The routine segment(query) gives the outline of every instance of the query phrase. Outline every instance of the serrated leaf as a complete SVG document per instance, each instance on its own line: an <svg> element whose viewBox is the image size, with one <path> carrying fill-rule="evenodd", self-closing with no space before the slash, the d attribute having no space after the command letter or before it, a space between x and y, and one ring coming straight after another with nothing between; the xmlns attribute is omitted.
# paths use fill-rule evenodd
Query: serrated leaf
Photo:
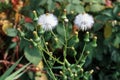
<svg viewBox="0 0 120 80"><path fill-rule="evenodd" d="M42 58L41 53L42 55L42 50L41 52L38 48L34 47L30 48L32 47L25 47L24 53L27 60L32 63L36 65L40 62Z"/></svg>

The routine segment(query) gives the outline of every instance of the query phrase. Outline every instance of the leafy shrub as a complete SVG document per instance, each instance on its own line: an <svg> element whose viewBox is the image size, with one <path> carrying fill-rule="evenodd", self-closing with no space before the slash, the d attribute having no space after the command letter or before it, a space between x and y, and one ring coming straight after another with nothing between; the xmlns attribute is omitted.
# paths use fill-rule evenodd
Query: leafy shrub
<svg viewBox="0 0 120 80"><path fill-rule="evenodd" d="M0 50L1 54L0 61L0 69L4 71L0 74L2 75L5 71L4 65L11 65L22 56L23 56L21 63L23 66L29 62L32 63L28 66L17 67L15 68L21 68L14 73L14 77L21 80L25 79L36 80L90 80L119 80L120 76L119 66L120 58L119 60L120 53L119 55L120 49L120 27L119 29L120 23L120 12L119 8L120 8L119 0L115 1L105 0L7 0L0 1L0 45ZM7 68L9 72L11 68ZM12 75L8 74L6 75L10 75L10 79ZM14 67L11 71L16 67L13 65ZM23 71L21 73L18 71ZM1 76L0 80L3 77Z"/></svg>

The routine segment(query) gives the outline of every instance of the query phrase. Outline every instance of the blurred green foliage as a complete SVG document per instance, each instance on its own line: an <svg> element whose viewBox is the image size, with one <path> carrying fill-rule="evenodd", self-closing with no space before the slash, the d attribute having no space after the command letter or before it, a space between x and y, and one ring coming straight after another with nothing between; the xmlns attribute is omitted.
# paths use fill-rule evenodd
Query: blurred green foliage
<svg viewBox="0 0 120 80"><path fill-rule="evenodd" d="M49 73L51 69L56 73L59 74L58 70L59 71L63 69L64 67L57 63L58 60L63 60L63 55L62 51L64 50L64 45L66 42L64 38L66 37L68 40L67 46L70 47L67 51L68 51L67 58L68 61L65 62L65 67L64 78L62 78L58 74L57 80L62 80L66 78L66 76L69 76L68 79L71 78L73 74L69 72L71 72L75 73L81 75L79 75L73 79L80 80L78 79L89 80L119 80L120 78L120 27L120 2L115 1L111 3L111 7L106 5L107 4L106 0L32 0L26 1L28 0L24 0L22 1L28 5L23 6L19 13L24 16L24 17L21 18L17 24L17 27L22 29L22 31L17 30L17 28L9 28L7 31L7 34L3 36L3 33L0 33L0 43L4 43L5 48L7 48L2 52L8 52L8 56L12 52L10 51L11 49L13 53L16 48L17 42L15 42L16 44L15 44L10 41L9 41L12 37L19 36L20 40L20 52L19 56L20 56L24 54L26 59L30 62L36 65L43 59L42 55L45 55L46 61L49 64L45 64L45 65L50 65L50 67L46 67L44 69L49 72L47 73L50 79L48 80L52 80L51 73ZM94 16L95 22L92 29L88 31L90 32L89 40L90 38L90 40L85 47L86 51L90 51L90 54L84 54L80 63L81 65L76 66L75 61L75 56L78 60L82 53L81 53L84 48L84 43L85 45L84 38L86 33L82 31L79 31L78 35L73 34L72 30L73 28L73 21L76 15L80 13L85 13L83 12L89 13ZM34 19L35 17L33 11L36 11L38 16L44 13L51 13L55 14L58 18L59 19L59 23L55 29L53 31L55 35L54 37L52 32L45 32L41 30ZM6 3L0 2L0 12L4 12L8 13L10 9L12 11L7 19L11 21L16 26L14 22L15 16L12 16L16 13L13 8L11 0L9 0L9 3ZM47 46L53 54L53 55L56 59L55 60L50 58L51 54L46 55L44 51L41 51L45 48L45 42L49 42ZM34 77L35 77L34 72L28 72L21 77L21 80L22 80L22 78L26 79L35 80ZM62 19L62 17L64 13L65 10L67 12L66 16L69 20L69 22L64 25L64 19ZM93 49L92 43L93 45L93 40L94 36L97 36L97 47ZM33 32L35 29L40 37L40 41L38 42L35 38ZM31 18L33 22L26 22L24 18L25 17L27 17ZM35 47L39 44L43 49L39 51L39 47L37 48ZM89 73L92 68L94 71L92 75ZM65 32L64 27L65 26L70 26L66 30ZM4 49L1 45L0 48L2 50L4 50ZM6 36L6 38L5 39L2 37ZM27 61L26 61L22 63L27 63ZM3 59L2 56L1 59ZM62 42L57 42L60 41ZM25 76L27 75L28 77Z"/></svg>

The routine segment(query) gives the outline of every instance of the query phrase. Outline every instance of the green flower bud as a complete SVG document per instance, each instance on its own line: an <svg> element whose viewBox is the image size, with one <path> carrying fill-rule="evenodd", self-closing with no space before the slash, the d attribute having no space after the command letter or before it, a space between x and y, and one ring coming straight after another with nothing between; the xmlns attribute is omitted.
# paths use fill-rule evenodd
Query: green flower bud
<svg viewBox="0 0 120 80"><path fill-rule="evenodd" d="M60 17L63 19L67 19L66 14L64 14Z"/></svg>
<svg viewBox="0 0 120 80"><path fill-rule="evenodd" d="M38 35L36 31L33 31L34 37L35 37L35 41L38 42L40 41L40 37Z"/></svg>
<svg viewBox="0 0 120 80"><path fill-rule="evenodd" d="M71 71L70 73L70 77L73 77L74 75Z"/></svg>
<svg viewBox="0 0 120 80"><path fill-rule="evenodd" d="M34 10L33 12L34 16L34 20L37 21L38 19L36 11Z"/></svg>
<svg viewBox="0 0 120 80"><path fill-rule="evenodd" d="M77 53L74 49L73 51L73 55L76 56L77 54Z"/></svg>
<svg viewBox="0 0 120 80"><path fill-rule="evenodd" d="M58 42L58 38L54 38L55 41Z"/></svg>
<svg viewBox="0 0 120 80"><path fill-rule="evenodd" d="M66 14L66 9L64 9L64 12L62 16L60 17L63 19L67 19Z"/></svg>
<svg viewBox="0 0 120 80"><path fill-rule="evenodd" d="M79 42L78 33L76 30L75 32L76 42L75 40L76 43Z"/></svg>
<svg viewBox="0 0 120 80"><path fill-rule="evenodd" d="M76 72L74 75L76 78L78 76Z"/></svg>
<svg viewBox="0 0 120 80"><path fill-rule="evenodd" d="M58 72L63 75L63 72L62 71Z"/></svg>
<svg viewBox="0 0 120 80"><path fill-rule="evenodd" d="M63 75L64 80L67 80L67 76L65 75Z"/></svg>
<svg viewBox="0 0 120 80"><path fill-rule="evenodd" d="M32 45L37 46L37 43L32 40L34 39L30 39L30 41L34 44Z"/></svg>
<svg viewBox="0 0 120 80"><path fill-rule="evenodd" d="M66 17L64 20L66 23L69 22L69 21Z"/></svg>
<svg viewBox="0 0 120 80"><path fill-rule="evenodd" d="M43 29L40 24L39 26L38 24L37 29L39 34L44 34L45 33L45 29L44 31Z"/></svg>
<svg viewBox="0 0 120 80"><path fill-rule="evenodd" d="M88 73L93 74L94 70L90 70L90 72Z"/></svg>
<svg viewBox="0 0 120 80"><path fill-rule="evenodd" d="M22 29L18 28L17 30L19 31L21 36L24 37L25 35L25 33L20 30Z"/></svg>
<svg viewBox="0 0 120 80"><path fill-rule="evenodd" d="M114 28L115 24L116 26L118 22L116 21L118 20L113 20L115 21L112 21L112 25Z"/></svg>
<svg viewBox="0 0 120 80"><path fill-rule="evenodd" d="M97 39L96 35L93 39L92 44L93 47L97 47Z"/></svg>
<svg viewBox="0 0 120 80"><path fill-rule="evenodd" d="M71 14L74 14L76 12L72 11L71 10Z"/></svg>
<svg viewBox="0 0 120 80"><path fill-rule="evenodd" d="M86 32L84 40L85 42L89 42L90 40L89 39L90 35L89 37L89 32Z"/></svg>
<svg viewBox="0 0 120 80"><path fill-rule="evenodd" d="M46 42L44 43L47 45L50 43Z"/></svg>
<svg viewBox="0 0 120 80"><path fill-rule="evenodd" d="M83 72L84 70L85 69L81 68L80 71Z"/></svg>
<svg viewBox="0 0 120 80"><path fill-rule="evenodd" d="M70 66L70 64L67 60L66 58L65 61L65 62L68 67Z"/></svg>

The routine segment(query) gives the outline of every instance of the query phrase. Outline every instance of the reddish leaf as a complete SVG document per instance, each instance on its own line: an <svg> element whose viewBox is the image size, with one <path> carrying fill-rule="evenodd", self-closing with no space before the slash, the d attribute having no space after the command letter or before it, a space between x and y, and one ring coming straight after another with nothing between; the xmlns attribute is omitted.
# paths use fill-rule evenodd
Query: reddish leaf
<svg viewBox="0 0 120 80"><path fill-rule="evenodd" d="M112 1L110 0L106 0L106 6L108 7L112 7Z"/></svg>
<svg viewBox="0 0 120 80"><path fill-rule="evenodd" d="M25 17L25 22L30 22L28 23L33 22L31 18L27 17Z"/></svg>
<svg viewBox="0 0 120 80"><path fill-rule="evenodd" d="M11 1L14 6L18 4L19 0L11 0Z"/></svg>

